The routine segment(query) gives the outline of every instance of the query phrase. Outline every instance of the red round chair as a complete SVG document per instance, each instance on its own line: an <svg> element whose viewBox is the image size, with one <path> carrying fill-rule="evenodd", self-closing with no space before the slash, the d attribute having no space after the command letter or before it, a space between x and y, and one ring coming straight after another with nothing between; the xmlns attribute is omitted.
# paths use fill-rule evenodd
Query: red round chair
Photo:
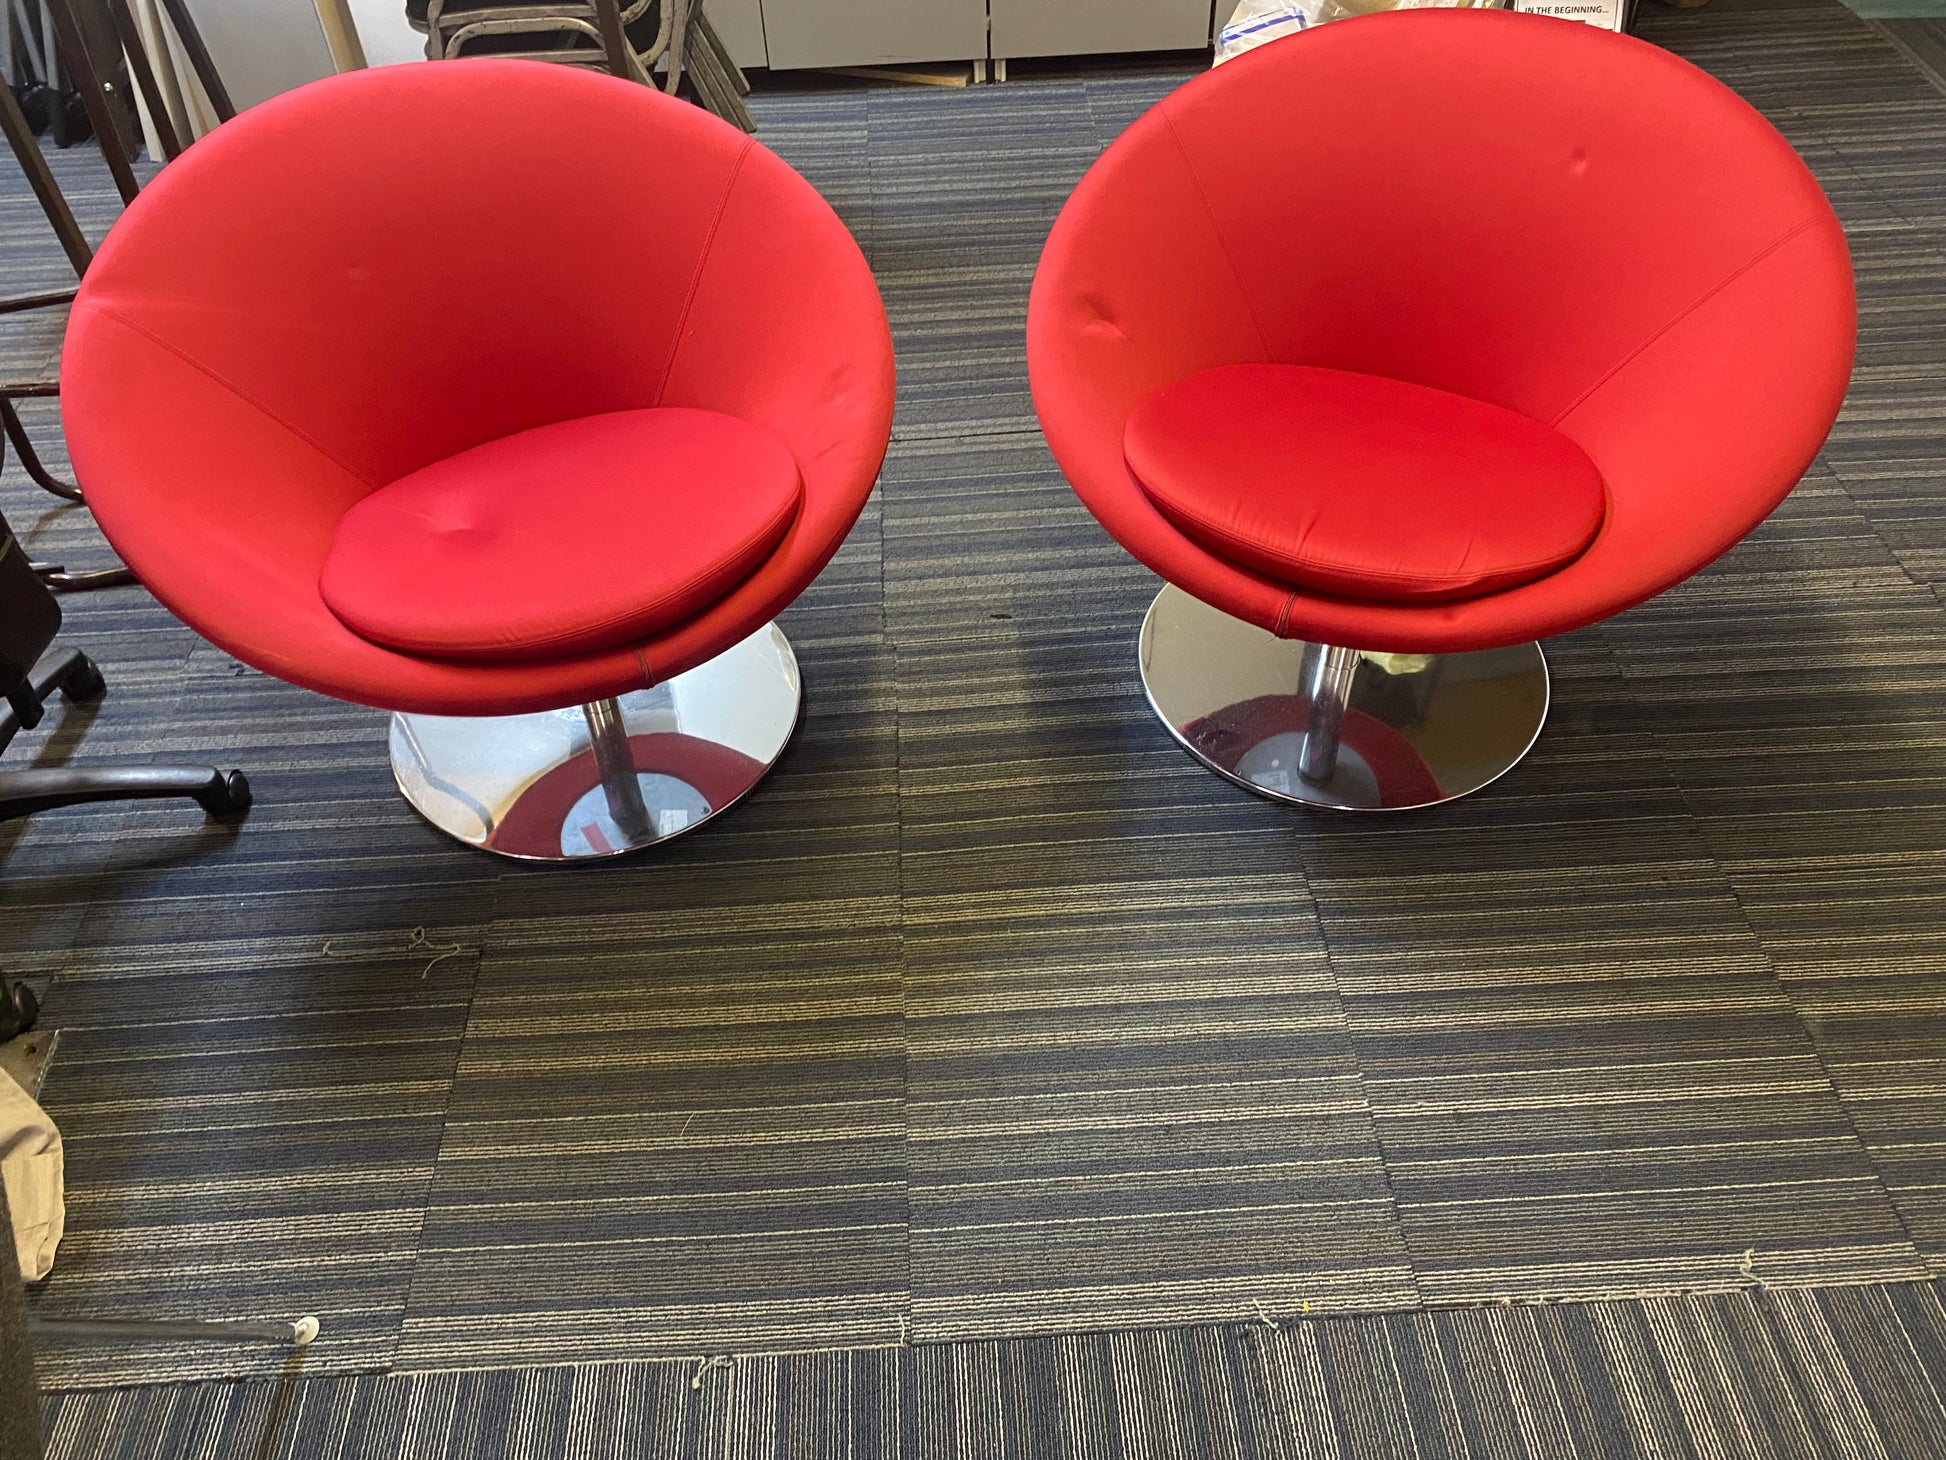
<svg viewBox="0 0 1946 1460"><path fill-rule="evenodd" d="M390 747L400 789L436 827L510 857L550 859L624 852L695 826L742 796L776 759L797 722L801 693L792 649L772 621L829 561L862 509L889 440L894 364L885 313L861 251L817 192L772 153L712 116L639 85L540 63L480 60L381 68L332 78L271 100L218 129L166 169L112 229L74 303L61 363L65 423L76 472L108 538L163 604L239 660L326 695L395 711Z"/></svg>
<svg viewBox="0 0 1946 1460"><path fill-rule="evenodd" d="M1033 287L1026 340L1035 401L1052 452L1085 504L1129 551L1167 580L1141 630L1140 663L1152 705L1194 755L1252 790L1307 804L1386 810L1447 800L1491 782L1526 754L1546 714L1549 681L1537 640L1609 617L1676 584L1734 545L1778 504L1810 464L1838 413L1854 354L1855 306L1844 234L1814 178L1755 110L1702 72L1654 47L1579 23L1500 11L1442 8L1342 20L1256 50L1184 86L1135 123L1083 177L1053 228Z"/></svg>

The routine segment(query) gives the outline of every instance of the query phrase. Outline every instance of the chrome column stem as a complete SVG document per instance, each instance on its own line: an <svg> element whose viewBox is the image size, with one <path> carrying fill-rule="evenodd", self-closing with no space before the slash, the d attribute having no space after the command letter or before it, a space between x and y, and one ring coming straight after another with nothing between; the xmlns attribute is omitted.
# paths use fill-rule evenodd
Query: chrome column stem
<svg viewBox="0 0 1946 1460"><path fill-rule="evenodd" d="M631 842L653 840L657 831L642 795L621 707L613 697L584 704L582 710L587 724L600 781L610 813L616 825Z"/></svg>
<svg viewBox="0 0 1946 1460"><path fill-rule="evenodd" d="M1321 785L1329 782L1336 771L1344 717L1360 659L1358 651L1321 644L1311 669L1307 691L1309 717L1299 756L1298 773L1306 782Z"/></svg>

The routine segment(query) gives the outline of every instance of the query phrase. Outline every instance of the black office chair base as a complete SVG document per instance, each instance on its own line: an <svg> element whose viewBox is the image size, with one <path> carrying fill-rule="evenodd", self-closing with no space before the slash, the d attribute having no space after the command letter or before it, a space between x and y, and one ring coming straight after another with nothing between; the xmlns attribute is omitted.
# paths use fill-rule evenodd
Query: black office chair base
<svg viewBox="0 0 1946 1460"><path fill-rule="evenodd" d="M122 567L69 571L63 564L35 562L32 566L39 579L55 593L66 593L136 585L138 581L132 570Z"/></svg>
<svg viewBox="0 0 1946 1460"><path fill-rule="evenodd" d="M180 766L106 766L0 770L0 822L59 807L107 800L188 798L195 801L210 817L231 818L248 810L252 799L248 781L242 771ZM74 703L96 700L106 688L98 667L82 652L69 649L48 654L35 667L25 683L0 704L0 746L4 746L18 730L39 724L45 702L58 692Z"/></svg>
<svg viewBox="0 0 1946 1460"><path fill-rule="evenodd" d="M0 771L0 822L64 806L111 800L187 798L194 801L211 817L223 820L246 813L253 800L247 778L241 771L179 766L117 766Z"/></svg>
<svg viewBox="0 0 1946 1460"><path fill-rule="evenodd" d="M0 1044L32 1029L39 1016L38 1000L32 989L24 983L7 983L0 978Z"/></svg>

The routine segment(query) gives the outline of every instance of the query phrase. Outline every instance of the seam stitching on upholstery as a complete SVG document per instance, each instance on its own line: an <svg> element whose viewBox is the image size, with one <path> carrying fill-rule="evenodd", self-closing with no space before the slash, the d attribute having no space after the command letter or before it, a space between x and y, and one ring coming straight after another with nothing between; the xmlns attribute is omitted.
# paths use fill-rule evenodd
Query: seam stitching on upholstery
<svg viewBox="0 0 1946 1460"><path fill-rule="evenodd" d="M644 656L643 646L637 645L632 648L632 655L641 675L644 688L654 688L657 682L656 678Z"/></svg>
<svg viewBox="0 0 1946 1460"><path fill-rule="evenodd" d="M1224 528L1176 506L1174 511L1194 522L1204 532L1233 546L1260 552L1267 556L1277 555L1281 550L1278 546ZM1304 561L1318 568L1357 573L1364 576L1404 582L1418 580L1427 575L1373 567L1369 568L1354 562L1333 559L1320 554L1309 554ZM1550 554L1542 558L1501 565L1496 571L1525 571L1532 568L1549 566L1561 560L1559 554ZM1604 502L1604 523L1606 519L1606 502ZM1586 550L1585 544L1577 552Z"/></svg>
<svg viewBox="0 0 1946 1460"><path fill-rule="evenodd" d="M803 495L801 485L799 492L788 501L782 511L773 514L736 546L730 557L731 562L752 555L766 539L779 542L802 511ZM664 597L664 601L685 595L721 568L720 561L698 570ZM618 622L632 615L615 616L609 623Z"/></svg>
<svg viewBox="0 0 1946 1460"><path fill-rule="evenodd" d="M720 569L721 561L698 570L651 603L613 614L569 633L560 633L522 643L521 648L555 651L577 639L604 632L641 615L645 608L657 608L690 592ZM735 546L728 559L732 562L752 555L766 539L780 540L801 511L802 490L781 511L773 514ZM489 654L452 655L450 647L429 644L409 646L406 651L434 657L458 657L470 660L477 658L495 662ZM602 653L602 645L564 651L570 653ZM685 619L648 631L658 635L680 625ZM714 604L706 604L688 616L693 618Z"/></svg>
<svg viewBox="0 0 1946 1460"><path fill-rule="evenodd" d="M1298 594L1295 591L1288 593L1280 610L1274 632L1275 637L1282 638L1288 637L1286 631L1291 610L1295 606Z"/></svg>
<svg viewBox="0 0 1946 1460"><path fill-rule="evenodd" d="M374 490L380 485L355 468L306 432L227 379L219 372L172 343L113 309L90 300L87 310L136 334L203 374L238 400L284 430L361 484Z"/></svg>
<svg viewBox="0 0 1946 1460"><path fill-rule="evenodd" d="M657 407L661 405L681 351L685 332L715 245L716 239L742 169L755 144L754 138L746 138L735 160L717 209L703 243L672 338L670 354L654 398Z"/></svg>
<svg viewBox="0 0 1946 1460"><path fill-rule="evenodd" d="M1242 273L1228 239L1218 221L1208 195L1189 152L1165 104L1158 108L1173 144L1182 160L1205 216L1217 238L1234 281L1252 321L1266 362L1274 360L1260 313L1246 286Z"/></svg>
<svg viewBox="0 0 1946 1460"><path fill-rule="evenodd" d="M1601 375L1549 423L1556 428L1645 352L1691 317L1711 300L1786 245L1824 220L1823 215L1813 215L1789 230L1703 293Z"/></svg>

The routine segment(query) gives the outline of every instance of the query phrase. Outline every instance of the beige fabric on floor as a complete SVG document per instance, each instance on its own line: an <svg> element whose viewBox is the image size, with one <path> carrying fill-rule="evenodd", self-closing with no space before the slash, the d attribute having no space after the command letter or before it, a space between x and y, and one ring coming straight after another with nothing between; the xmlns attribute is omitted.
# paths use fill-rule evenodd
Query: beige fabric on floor
<svg viewBox="0 0 1946 1460"><path fill-rule="evenodd" d="M0 1071L0 1176L4 1181L20 1269L25 1281L39 1281L51 1271L56 1249L64 1231L63 1150L60 1134L44 1110L11 1077Z"/></svg>

